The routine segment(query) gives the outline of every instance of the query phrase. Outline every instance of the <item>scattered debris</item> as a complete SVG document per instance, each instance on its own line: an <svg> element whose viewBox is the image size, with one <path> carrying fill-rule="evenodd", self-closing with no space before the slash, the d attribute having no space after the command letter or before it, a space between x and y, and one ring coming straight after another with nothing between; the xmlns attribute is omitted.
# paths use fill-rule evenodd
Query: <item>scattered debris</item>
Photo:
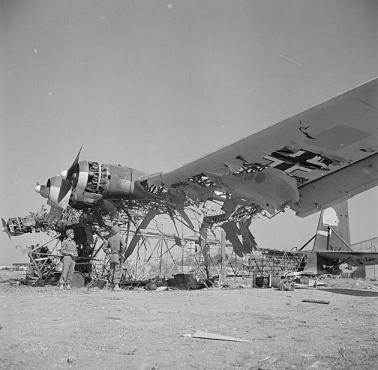
<svg viewBox="0 0 378 370"><path fill-rule="evenodd" d="M260 361L263 362L267 362L271 364L275 363L278 360L275 357L269 356Z"/></svg>
<svg viewBox="0 0 378 370"><path fill-rule="evenodd" d="M151 282L147 284L146 283L145 289L148 290L156 290L157 288L157 286L155 282Z"/></svg>
<svg viewBox="0 0 378 370"><path fill-rule="evenodd" d="M331 302L329 301L323 300L309 299L305 299L301 301L304 302L313 303L322 304L328 304Z"/></svg>
<svg viewBox="0 0 378 370"><path fill-rule="evenodd" d="M279 289L281 291L293 291L294 289L294 283L289 281L287 281L283 283Z"/></svg>
<svg viewBox="0 0 378 370"><path fill-rule="evenodd" d="M175 274L172 278L167 280L167 283L169 287L174 287L180 289L186 289L190 290L199 289L205 288L205 285L200 283L194 278L192 274Z"/></svg>
<svg viewBox="0 0 378 370"><path fill-rule="evenodd" d="M307 369L318 369L318 368L322 369L327 368L326 364L323 362L319 361L315 361L313 364L306 368Z"/></svg>
<svg viewBox="0 0 378 370"><path fill-rule="evenodd" d="M130 356L135 355L135 354L137 350L135 347L134 349L133 349L129 351L124 352L121 354L128 356Z"/></svg>
<svg viewBox="0 0 378 370"><path fill-rule="evenodd" d="M270 279L270 283L271 287L276 288L281 291L293 291L295 286L295 284L292 277L286 277L276 276L272 276Z"/></svg>
<svg viewBox="0 0 378 370"><path fill-rule="evenodd" d="M211 333L199 330L196 330L194 334L191 336L194 338L198 338L216 340L230 341L239 342L249 342L248 340L227 336Z"/></svg>

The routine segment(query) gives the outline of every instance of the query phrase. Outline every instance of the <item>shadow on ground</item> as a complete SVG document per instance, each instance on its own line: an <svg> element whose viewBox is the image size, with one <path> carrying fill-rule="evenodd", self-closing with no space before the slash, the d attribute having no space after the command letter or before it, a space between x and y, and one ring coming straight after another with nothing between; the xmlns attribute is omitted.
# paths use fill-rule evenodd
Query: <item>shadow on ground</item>
<svg viewBox="0 0 378 370"><path fill-rule="evenodd" d="M356 296L373 297L378 297L378 292L376 291L372 291L360 290L352 289L332 288L325 288L327 289L322 289L322 290L333 293L348 295Z"/></svg>

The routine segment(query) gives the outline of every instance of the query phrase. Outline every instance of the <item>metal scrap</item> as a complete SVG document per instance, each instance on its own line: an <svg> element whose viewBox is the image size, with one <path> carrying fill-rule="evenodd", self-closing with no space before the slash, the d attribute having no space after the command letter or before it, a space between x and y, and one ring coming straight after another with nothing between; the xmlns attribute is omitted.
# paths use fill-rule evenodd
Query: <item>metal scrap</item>
<svg viewBox="0 0 378 370"><path fill-rule="evenodd" d="M242 342L249 342L248 340L237 338L229 336L220 335L220 334L211 333L199 330L196 330L194 334L191 336L194 338L208 339L215 340L227 341Z"/></svg>
<svg viewBox="0 0 378 370"><path fill-rule="evenodd" d="M331 301L323 300L309 299L305 299L301 301L304 302L311 303L324 304L329 304L330 302Z"/></svg>

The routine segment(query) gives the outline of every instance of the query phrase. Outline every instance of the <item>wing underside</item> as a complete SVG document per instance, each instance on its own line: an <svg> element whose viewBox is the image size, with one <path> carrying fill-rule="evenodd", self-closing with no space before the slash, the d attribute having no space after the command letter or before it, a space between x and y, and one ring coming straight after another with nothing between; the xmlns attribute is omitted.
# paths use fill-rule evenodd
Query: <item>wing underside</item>
<svg viewBox="0 0 378 370"><path fill-rule="evenodd" d="M298 216L304 217L332 204L349 198L378 184L378 142L377 138L378 124L378 78L336 97L206 156L185 165L175 170L144 177L140 182L143 186L151 191L158 188L164 188L169 194L196 202L201 202L211 199L225 203L231 201L239 205L254 207L256 213L265 210L274 213L288 206L295 211Z"/></svg>

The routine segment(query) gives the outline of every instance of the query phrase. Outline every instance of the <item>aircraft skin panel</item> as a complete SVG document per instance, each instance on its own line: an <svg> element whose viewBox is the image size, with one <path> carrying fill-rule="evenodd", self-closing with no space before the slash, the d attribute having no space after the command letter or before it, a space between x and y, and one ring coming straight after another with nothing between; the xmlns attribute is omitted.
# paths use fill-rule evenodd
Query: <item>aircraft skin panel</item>
<svg viewBox="0 0 378 370"><path fill-rule="evenodd" d="M294 205L290 207L296 211L296 216L305 217L318 211L333 205L378 185L378 153L361 161L319 179L311 183L305 185L299 189L299 193L300 201L299 205Z"/></svg>
<svg viewBox="0 0 378 370"><path fill-rule="evenodd" d="M299 216L305 216L317 211L321 208L337 201L349 198L354 195L378 184L377 162L378 142L377 134L378 110L378 78L367 83L294 116L226 147L183 166L175 170L143 177L149 184L169 186L190 185L189 179L202 173L220 176L237 175L254 166L259 172L269 167L278 169L297 180L301 198L301 205L294 208ZM354 164L369 158L368 166L372 165L373 169L358 167L346 172L344 178L344 171ZM320 191L315 191L316 187L324 184L316 182L328 177L324 183L328 186L324 199ZM341 183L349 181L350 177L358 175L359 179L339 189ZM330 174L337 173L336 177L331 178Z"/></svg>
<svg viewBox="0 0 378 370"><path fill-rule="evenodd" d="M344 262L342 263L347 263L350 265L355 266L370 265L374 265L378 264L378 252L368 252L346 251L316 251L317 255L326 259L331 260L339 260Z"/></svg>

